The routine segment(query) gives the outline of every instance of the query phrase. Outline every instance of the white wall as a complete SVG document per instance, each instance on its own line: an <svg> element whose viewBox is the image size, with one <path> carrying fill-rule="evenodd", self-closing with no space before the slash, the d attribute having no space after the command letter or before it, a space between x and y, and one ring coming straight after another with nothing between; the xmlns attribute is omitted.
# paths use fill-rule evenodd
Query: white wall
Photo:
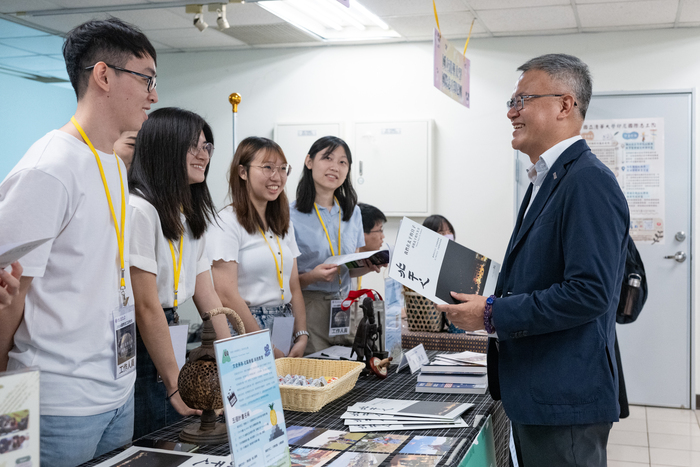
<svg viewBox="0 0 700 467"><path fill-rule="evenodd" d="M271 137L276 122L342 121L348 123L361 120L406 119L435 119L435 203L433 211L447 216L455 226L459 241L493 258L502 258L512 227L514 203L513 193L514 161L504 103L510 96L517 76L515 69L526 60L541 53L564 52L579 56L592 68L595 91L661 90L696 88L700 82L700 60L696 59L700 44L700 29L683 29L558 36L479 39L470 43L472 109L463 108L434 89L431 80L432 52L430 43L295 49L268 49L211 53L160 55L158 66L160 102L157 106L178 105L200 113L212 124L216 138L216 150L209 179L216 202L222 205L226 191L225 177L231 155L231 109L226 96L237 91L244 97L239 112L239 139L251 135ZM395 234L397 219L392 219L386 229L388 240Z"/></svg>

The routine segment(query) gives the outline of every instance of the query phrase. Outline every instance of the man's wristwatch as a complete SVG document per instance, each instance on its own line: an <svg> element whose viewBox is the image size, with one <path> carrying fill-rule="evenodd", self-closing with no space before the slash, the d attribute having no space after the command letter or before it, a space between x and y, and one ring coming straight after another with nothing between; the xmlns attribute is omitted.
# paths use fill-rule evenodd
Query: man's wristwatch
<svg viewBox="0 0 700 467"><path fill-rule="evenodd" d="M305 330L300 330L293 334L294 343L300 336L305 335L310 337L309 333Z"/></svg>
<svg viewBox="0 0 700 467"><path fill-rule="evenodd" d="M492 295L487 298L484 313L484 326L486 331L490 334L492 334L496 332L492 319L492 306L496 299L496 295Z"/></svg>

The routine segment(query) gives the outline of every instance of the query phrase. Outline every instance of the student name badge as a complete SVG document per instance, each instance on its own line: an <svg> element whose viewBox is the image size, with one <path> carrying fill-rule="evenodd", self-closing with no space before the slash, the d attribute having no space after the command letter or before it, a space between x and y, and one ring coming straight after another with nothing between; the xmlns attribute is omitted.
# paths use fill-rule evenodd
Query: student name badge
<svg viewBox="0 0 700 467"><path fill-rule="evenodd" d="M125 306L121 305L113 311L113 315L115 338L115 353L116 357L115 364L115 379L119 379L127 375L136 370L136 334L135 311L134 305Z"/></svg>
<svg viewBox="0 0 700 467"><path fill-rule="evenodd" d="M350 334L350 309L346 310L342 310L341 306L344 300L331 300L330 313L329 336L331 337Z"/></svg>

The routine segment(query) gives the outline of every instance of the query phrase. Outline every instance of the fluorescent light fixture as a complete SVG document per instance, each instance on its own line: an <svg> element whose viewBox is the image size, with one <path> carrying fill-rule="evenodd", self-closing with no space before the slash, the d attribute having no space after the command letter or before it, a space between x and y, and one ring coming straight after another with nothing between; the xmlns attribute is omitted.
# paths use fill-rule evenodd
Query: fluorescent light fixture
<svg viewBox="0 0 700 467"><path fill-rule="evenodd" d="M325 41L355 41L400 38L401 36L378 17L355 0L350 0L350 8L345 7L336 0L261 0L257 4L289 23Z"/></svg>

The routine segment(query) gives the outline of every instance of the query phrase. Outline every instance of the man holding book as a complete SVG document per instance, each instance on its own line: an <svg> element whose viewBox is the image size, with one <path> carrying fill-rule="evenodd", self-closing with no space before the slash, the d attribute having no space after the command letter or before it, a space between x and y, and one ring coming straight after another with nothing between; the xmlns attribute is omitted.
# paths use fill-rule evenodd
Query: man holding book
<svg viewBox="0 0 700 467"><path fill-rule="evenodd" d="M533 165L527 170L531 183L525 195L503 263L495 295L488 297L452 293L461 304L437 306L458 326L469 330L484 329L498 336L489 345L489 388L495 399L500 397L511 421L519 464L525 467L548 465L605 466L608 434L613 422L618 420L618 377L614 351L615 315L624 268L629 226L629 214L626 200L613 174L592 153L580 133L592 91L592 81L587 65L574 56L551 54L532 59L517 69L522 72L508 106L508 116L514 128L512 146L529 156Z"/></svg>

